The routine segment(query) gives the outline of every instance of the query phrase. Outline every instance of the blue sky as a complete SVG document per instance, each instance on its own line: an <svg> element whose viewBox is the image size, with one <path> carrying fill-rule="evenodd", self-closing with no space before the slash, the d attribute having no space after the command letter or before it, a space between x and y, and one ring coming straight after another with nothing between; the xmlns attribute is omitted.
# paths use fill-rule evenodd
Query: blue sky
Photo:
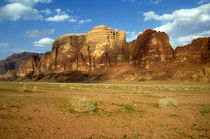
<svg viewBox="0 0 210 139"><path fill-rule="evenodd" d="M170 41L173 47L182 46L192 41L192 39L199 37L205 37L210 36L210 0L180 0L182 1L174 0L0 0L0 60L14 53L19 53L24 51L35 52L41 52L50 51L53 40L64 34L75 33L86 33L91 30L95 26L102 25L106 25L116 30L125 30L127 39L128 42L135 39L139 33L148 28L166 32L170 37Z"/></svg>

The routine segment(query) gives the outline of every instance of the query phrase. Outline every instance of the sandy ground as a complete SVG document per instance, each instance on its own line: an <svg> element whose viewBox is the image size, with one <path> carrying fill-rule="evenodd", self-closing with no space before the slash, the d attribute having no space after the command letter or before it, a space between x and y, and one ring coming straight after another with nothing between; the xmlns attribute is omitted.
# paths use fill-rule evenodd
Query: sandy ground
<svg viewBox="0 0 210 139"><path fill-rule="evenodd" d="M178 139L185 138L206 139L210 138L210 84L202 83L160 82L126 83L75 84L53 83L18 83L0 82L0 139L25 139L29 138L36 139L69 139L73 138L77 139L84 138L99 138L106 139L117 138L121 139L132 138L163 138ZM76 96L79 98L86 98L87 102L98 103L98 108L105 108L86 111L77 111L73 108L70 100ZM162 108L159 101L169 99L174 102Z"/></svg>

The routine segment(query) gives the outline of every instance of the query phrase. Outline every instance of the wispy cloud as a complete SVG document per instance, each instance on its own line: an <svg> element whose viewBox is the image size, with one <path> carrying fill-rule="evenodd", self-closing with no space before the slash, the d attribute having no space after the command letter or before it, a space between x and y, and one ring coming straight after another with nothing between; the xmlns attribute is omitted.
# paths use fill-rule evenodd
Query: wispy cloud
<svg viewBox="0 0 210 139"><path fill-rule="evenodd" d="M67 13L66 15L66 12L61 10L62 9L55 9L55 10L57 14L54 16L53 16L46 18L46 21L56 22L60 22L68 20L70 17Z"/></svg>
<svg viewBox="0 0 210 139"><path fill-rule="evenodd" d="M49 9L44 9L46 10L42 10L41 13L45 13L45 15L49 15L53 12Z"/></svg>
<svg viewBox="0 0 210 139"><path fill-rule="evenodd" d="M154 12L155 11L150 11L143 14L145 18L144 19L145 21L152 20L156 20L161 22L163 24L160 26L155 28L155 30L167 32L171 38L171 42L173 42L173 46L183 45L191 42L193 40L191 39L185 39L189 41L184 42L182 38L180 37L186 38L190 38L201 37L210 36L210 34L202 33L206 31L209 32L210 30L210 3L208 4L201 5L195 8L189 9L181 9L173 11L171 14L167 14L159 15Z"/></svg>
<svg viewBox="0 0 210 139"><path fill-rule="evenodd" d="M163 0L121 0L124 2L128 2L140 4L146 3L153 4L158 4Z"/></svg>
<svg viewBox="0 0 210 139"><path fill-rule="evenodd" d="M199 5L206 4L206 3L210 3L210 0L200 0L196 3Z"/></svg>
<svg viewBox="0 0 210 139"><path fill-rule="evenodd" d="M77 19L73 18L69 19L69 22L73 22L71 23L77 22Z"/></svg>
<svg viewBox="0 0 210 139"><path fill-rule="evenodd" d="M50 47L52 44L54 40L55 39L49 38L43 38L37 41L34 41L33 44L34 46L39 47Z"/></svg>
<svg viewBox="0 0 210 139"><path fill-rule="evenodd" d="M92 19L83 19L79 21L79 24L84 24L85 23L92 22Z"/></svg>
<svg viewBox="0 0 210 139"><path fill-rule="evenodd" d="M26 35L32 37L45 36L47 36L52 34L56 31L53 29L45 29L41 30L29 30L25 32Z"/></svg>
<svg viewBox="0 0 210 139"><path fill-rule="evenodd" d="M133 40L137 39L138 34L139 34L141 33L137 33L134 31L130 32L126 32L126 41L129 42L133 41Z"/></svg>
<svg viewBox="0 0 210 139"><path fill-rule="evenodd" d="M10 46L8 43L0 43L0 48L6 48Z"/></svg>

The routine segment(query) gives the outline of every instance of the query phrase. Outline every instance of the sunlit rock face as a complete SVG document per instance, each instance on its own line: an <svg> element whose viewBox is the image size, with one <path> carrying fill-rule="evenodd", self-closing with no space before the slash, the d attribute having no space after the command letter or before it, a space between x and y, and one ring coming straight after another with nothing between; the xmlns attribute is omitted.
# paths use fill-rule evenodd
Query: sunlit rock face
<svg viewBox="0 0 210 139"><path fill-rule="evenodd" d="M62 36L54 41L52 50L51 52L47 52L41 59L37 67L37 69L35 69L35 74L57 73L66 72L74 70L77 70L77 66L75 64L78 62L79 52L84 43L86 39L86 34L67 34L63 36Z"/></svg>
<svg viewBox="0 0 210 139"><path fill-rule="evenodd" d="M52 51L46 53L40 57L31 57L26 64L22 66L17 73L18 76L24 76L29 75L29 77L35 77L35 80L39 79L39 75L43 75L47 79L52 77L54 81L60 74L62 78L67 75L73 75L72 72L78 72L76 76L80 76L80 73L90 75L96 75L102 73L109 73L116 74L109 76L122 79L141 80L150 80L181 79L201 81L209 81L210 71L209 73L210 61L210 38L199 38L192 41L192 43L183 47L177 47L174 51L169 42L169 38L167 34L163 32L159 32L151 29L144 30L141 34L138 35L137 39L129 43L126 42L125 31L116 31L104 25L101 25L94 28L86 34L66 34L55 40L53 44ZM13 77L14 73L8 73L8 77Z"/></svg>
<svg viewBox="0 0 210 139"><path fill-rule="evenodd" d="M126 47L126 39L125 32L123 31L116 31L106 26L102 25L100 26L94 27L92 31L88 32L87 36L86 43L81 50L81 53L83 57L86 61L84 61L84 62L89 70L97 70L106 69L114 66L118 64L123 62L123 48Z"/></svg>
<svg viewBox="0 0 210 139"><path fill-rule="evenodd" d="M40 58L37 54L37 56L33 56L29 58L29 60L25 63L27 64L25 64L19 68L18 73L17 71L17 76L25 76L30 73L33 72L34 72L34 71L37 67L38 64L40 60Z"/></svg>
<svg viewBox="0 0 210 139"><path fill-rule="evenodd" d="M139 34L139 35L135 41L130 44L132 44L133 52L133 63L139 65L145 65L146 69L147 68L151 65L162 62L162 63L166 62L170 62L173 58L173 50L169 42L169 38L167 34L163 32L158 32L154 30L150 29L148 29Z"/></svg>
<svg viewBox="0 0 210 139"><path fill-rule="evenodd" d="M192 43L182 47L177 47L174 52L175 62L178 63L209 63L210 61L210 37L206 38L198 38L192 41Z"/></svg>
<svg viewBox="0 0 210 139"><path fill-rule="evenodd" d="M127 46L125 32L123 31L116 31L106 26L101 25L101 26L94 27L92 31L91 31L86 34L67 34L62 36L54 41L52 51L44 54L39 61L35 68L31 68L27 70L22 70L18 75L23 76L33 71L35 75L41 74L58 73L68 72L77 70L78 71L88 71L101 70L105 70L119 64L123 63L125 60L124 56L123 58L124 48ZM25 64L25 69L33 64L31 60L26 66Z"/></svg>

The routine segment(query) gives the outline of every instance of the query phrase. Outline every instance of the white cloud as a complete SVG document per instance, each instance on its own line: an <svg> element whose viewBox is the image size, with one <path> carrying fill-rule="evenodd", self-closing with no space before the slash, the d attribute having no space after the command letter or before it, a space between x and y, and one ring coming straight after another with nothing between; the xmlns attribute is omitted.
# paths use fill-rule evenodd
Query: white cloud
<svg viewBox="0 0 210 139"><path fill-rule="evenodd" d="M144 13L145 18L144 19L145 21L152 20L156 20L161 22L163 24L160 26L155 28L155 30L159 31L163 31L169 34L169 36L180 42L172 43L176 45L173 46L177 46L177 44L186 44L182 39L178 39L178 37L185 37L185 39L188 35L189 37L187 38L193 38L192 35L193 36L202 36L201 33L210 29L210 3L208 4L201 5L196 8L188 9L182 9L176 10L172 13L171 14L167 14L159 15L152 11L151 11ZM210 36L210 34L205 34L207 35L203 35L203 37L208 36Z"/></svg>
<svg viewBox="0 0 210 139"><path fill-rule="evenodd" d="M42 10L41 12L46 14L47 15L51 14L53 12L49 9L44 9L46 10Z"/></svg>
<svg viewBox="0 0 210 139"><path fill-rule="evenodd" d="M163 0L149 0L151 4L158 4Z"/></svg>
<svg viewBox="0 0 210 139"><path fill-rule="evenodd" d="M201 5L202 4L210 3L210 0L199 0L197 4Z"/></svg>
<svg viewBox="0 0 210 139"><path fill-rule="evenodd" d="M7 4L7 5L0 8L0 21L6 19L12 20L15 21L21 18L27 20L31 19L32 20L39 20L43 18L36 9L33 9L32 7L25 5L24 5L20 3L10 3L12 4Z"/></svg>
<svg viewBox="0 0 210 139"><path fill-rule="evenodd" d="M45 20L47 21L56 22L61 22L69 19L71 17L69 15L65 13L65 11L60 10L62 9L55 9L55 11L57 14L55 16L49 17Z"/></svg>
<svg viewBox="0 0 210 139"><path fill-rule="evenodd" d="M144 2L145 3L154 4L158 4L163 0L121 0L124 2L129 2L133 3L142 4Z"/></svg>
<svg viewBox="0 0 210 139"><path fill-rule="evenodd" d="M56 15L52 17L48 17L46 20L46 21L50 21L59 22L67 20L71 17L70 16L66 14L61 14L63 15Z"/></svg>
<svg viewBox="0 0 210 139"><path fill-rule="evenodd" d="M47 47L51 46L54 40L50 38L43 38L37 41L34 41L33 44L34 46L41 47Z"/></svg>
<svg viewBox="0 0 210 139"><path fill-rule="evenodd" d="M121 0L124 2L135 2L135 0Z"/></svg>
<svg viewBox="0 0 210 139"><path fill-rule="evenodd" d="M10 46L8 43L0 43L0 48L6 48Z"/></svg>
<svg viewBox="0 0 210 139"><path fill-rule="evenodd" d="M92 20L91 19L87 19L83 20L83 19L79 21L79 24L88 23L88 22L92 22Z"/></svg>
<svg viewBox="0 0 210 139"><path fill-rule="evenodd" d="M15 21L19 19L30 20L42 20L43 16L39 14L40 12L36 9L33 7L38 3L49 3L53 0L7 0L8 4L7 4L2 7L0 7L0 21L5 20L10 20Z"/></svg>
<svg viewBox="0 0 210 139"><path fill-rule="evenodd" d="M176 38L171 38L171 42L170 40L172 46L183 46L192 42L192 40L200 37L209 37L210 35L210 30L206 30L208 31L204 31L200 33L190 34L192 35L178 37Z"/></svg>
<svg viewBox="0 0 210 139"><path fill-rule="evenodd" d="M41 30L29 30L24 33L31 37L44 36L50 35L54 33L55 30L53 29L45 29Z"/></svg>
<svg viewBox="0 0 210 139"><path fill-rule="evenodd" d="M126 41L129 42L133 41L133 40L137 39L138 34L139 34L141 33L137 33L134 31L132 32L126 32Z"/></svg>
<svg viewBox="0 0 210 139"><path fill-rule="evenodd" d="M77 19L72 18L68 20L70 21L68 22L73 22L71 23L76 22L77 22Z"/></svg>
<svg viewBox="0 0 210 139"><path fill-rule="evenodd" d="M53 1L51 0L6 0L10 3L21 3L25 5L29 5L32 6L38 3L50 3Z"/></svg>

